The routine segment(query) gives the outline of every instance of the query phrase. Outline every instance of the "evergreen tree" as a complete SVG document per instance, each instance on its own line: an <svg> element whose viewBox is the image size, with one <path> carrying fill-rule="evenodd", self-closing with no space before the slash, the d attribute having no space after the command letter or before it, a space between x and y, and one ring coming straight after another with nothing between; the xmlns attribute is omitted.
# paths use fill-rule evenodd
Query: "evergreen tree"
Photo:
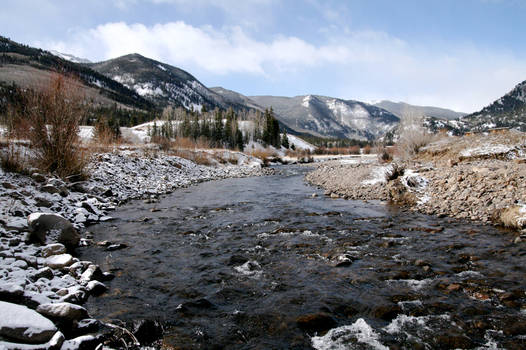
<svg viewBox="0 0 526 350"><path fill-rule="evenodd" d="M214 121L213 138L214 145L217 147L220 147L223 139L223 118L222 111L220 110L216 110L215 115Z"/></svg>
<svg viewBox="0 0 526 350"><path fill-rule="evenodd" d="M235 139L235 147L241 151L245 150L244 149L243 135L241 131L236 124Z"/></svg>
<svg viewBox="0 0 526 350"><path fill-rule="evenodd" d="M288 136L286 130L284 130L282 138L281 144L284 148L289 149L289 145Z"/></svg>

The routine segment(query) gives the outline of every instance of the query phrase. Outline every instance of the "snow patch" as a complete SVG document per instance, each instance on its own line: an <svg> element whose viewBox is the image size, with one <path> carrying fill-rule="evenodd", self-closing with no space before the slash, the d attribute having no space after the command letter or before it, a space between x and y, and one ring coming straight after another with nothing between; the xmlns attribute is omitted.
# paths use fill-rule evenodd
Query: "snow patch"
<svg viewBox="0 0 526 350"><path fill-rule="evenodd" d="M364 185L370 185L383 184L387 183L386 175L391 172L392 172L394 166L390 165L386 165L388 166L381 166L373 168L371 171L372 178L362 181L363 186Z"/></svg>
<svg viewBox="0 0 526 350"><path fill-rule="evenodd" d="M485 145L483 146L474 148L466 149L460 152L460 155L464 157L486 156L506 154L516 149L507 145Z"/></svg>

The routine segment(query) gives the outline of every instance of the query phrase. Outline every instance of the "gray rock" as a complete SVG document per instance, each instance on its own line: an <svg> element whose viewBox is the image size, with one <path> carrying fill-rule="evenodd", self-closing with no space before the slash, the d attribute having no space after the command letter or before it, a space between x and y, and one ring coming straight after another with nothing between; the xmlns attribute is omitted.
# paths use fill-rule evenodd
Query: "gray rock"
<svg viewBox="0 0 526 350"><path fill-rule="evenodd" d="M52 206L53 206L53 202L43 197L37 197L35 198L36 206L40 207L44 207L48 208Z"/></svg>
<svg viewBox="0 0 526 350"><path fill-rule="evenodd" d="M27 220L23 218L13 218L7 222L5 226L7 230L15 230L19 232L25 231L28 227Z"/></svg>
<svg viewBox="0 0 526 350"><path fill-rule="evenodd" d="M43 175L37 172L31 175L31 178L35 181L39 183L43 183L46 182L46 177Z"/></svg>
<svg viewBox="0 0 526 350"><path fill-rule="evenodd" d="M41 278L45 278L50 280L52 279L54 275L52 270L48 267L43 267L45 268L42 268L29 274L28 277L32 282L36 281Z"/></svg>
<svg viewBox="0 0 526 350"><path fill-rule="evenodd" d="M89 293L96 296L101 294L108 290L107 286L100 282L96 280L93 280L89 282L86 287Z"/></svg>
<svg viewBox="0 0 526 350"><path fill-rule="evenodd" d="M58 255L54 255L47 258L45 264L51 268L58 269L70 266L74 261L73 262L73 257L69 254L60 254Z"/></svg>
<svg viewBox="0 0 526 350"><path fill-rule="evenodd" d="M55 243L53 244L49 244L42 248L42 256L44 257L48 257L53 255L57 255L66 253L66 248L63 244L59 243Z"/></svg>
<svg viewBox="0 0 526 350"><path fill-rule="evenodd" d="M72 321L84 319L89 317L86 309L78 305L73 304L65 302L59 303L52 303L42 304L37 307L36 311L41 314L49 318L57 320L66 321Z"/></svg>
<svg viewBox="0 0 526 350"><path fill-rule="evenodd" d="M50 213L34 213L28 216L27 222L33 238L43 244L46 244L46 238L49 234L51 240L63 244L68 247L73 247L77 246L80 240L80 235L70 222L58 214Z"/></svg>
<svg viewBox="0 0 526 350"><path fill-rule="evenodd" d="M25 344L8 342L0 341L0 349L11 349L32 350L56 350L60 349L65 339L64 335L59 331L46 343L42 344Z"/></svg>
<svg viewBox="0 0 526 350"><path fill-rule="evenodd" d="M104 280L104 276L101 270L97 265L92 264L88 266L88 267L82 274L80 277L80 281L84 283L87 283L93 280L97 280L100 281Z"/></svg>
<svg viewBox="0 0 526 350"><path fill-rule="evenodd" d="M60 193L60 189L50 184L46 184L40 188L40 191L47 193L53 194L56 193Z"/></svg>
<svg viewBox="0 0 526 350"><path fill-rule="evenodd" d="M36 344L48 342L58 330L51 321L35 311L24 306L0 301L0 325L0 335L18 341L31 344Z"/></svg>

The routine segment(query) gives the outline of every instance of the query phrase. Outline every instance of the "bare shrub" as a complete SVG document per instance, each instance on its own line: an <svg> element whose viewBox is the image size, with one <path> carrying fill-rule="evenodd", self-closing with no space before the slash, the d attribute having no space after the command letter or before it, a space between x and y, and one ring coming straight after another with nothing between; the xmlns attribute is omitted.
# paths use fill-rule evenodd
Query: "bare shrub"
<svg viewBox="0 0 526 350"><path fill-rule="evenodd" d="M371 154L372 148L370 145L366 145L363 149L363 154Z"/></svg>
<svg viewBox="0 0 526 350"><path fill-rule="evenodd" d="M44 172L55 173L59 176L64 177L75 174L83 174L87 160L84 152L79 146L79 122L87 114L87 108L81 95L78 84L75 80L56 74L41 92L30 93L24 107L19 109L11 116L12 128L17 132L26 131L34 152L36 165Z"/></svg>
<svg viewBox="0 0 526 350"><path fill-rule="evenodd" d="M397 143L397 147L398 155L403 159L409 159L419 152L420 149L430 143L433 139L433 135L427 132L427 131L423 125L423 116L413 113L406 109L403 113L400 125L400 137Z"/></svg>

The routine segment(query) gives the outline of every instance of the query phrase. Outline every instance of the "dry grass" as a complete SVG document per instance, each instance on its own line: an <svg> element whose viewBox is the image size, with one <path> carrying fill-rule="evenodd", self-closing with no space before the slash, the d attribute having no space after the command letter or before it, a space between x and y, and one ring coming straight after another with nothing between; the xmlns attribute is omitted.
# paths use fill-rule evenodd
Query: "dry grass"
<svg viewBox="0 0 526 350"><path fill-rule="evenodd" d="M506 227L518 229L523 229L526 225L526 213L522 207L518 206L514 206L497 211L495 219L499 223Z"/></svg>
<svg viewBox="0 0 526 350"><path fill-rule="evenodd" d="M277 157L277 153L274 151L270 149L256 149L249 152L247 153L250 155L256 158L258 158L264 161L270 158L272 158Z"/></svg>
<svg viewBox="0 0 526 350"><path fill-rule="evenodd" d="M26 147L17 145L13 142L5 142L0 145L0 165L5 171L9 172L24 173L22 174L28 173L28 171L31 166L31 160L28 154L28 151Z"/></svg>

